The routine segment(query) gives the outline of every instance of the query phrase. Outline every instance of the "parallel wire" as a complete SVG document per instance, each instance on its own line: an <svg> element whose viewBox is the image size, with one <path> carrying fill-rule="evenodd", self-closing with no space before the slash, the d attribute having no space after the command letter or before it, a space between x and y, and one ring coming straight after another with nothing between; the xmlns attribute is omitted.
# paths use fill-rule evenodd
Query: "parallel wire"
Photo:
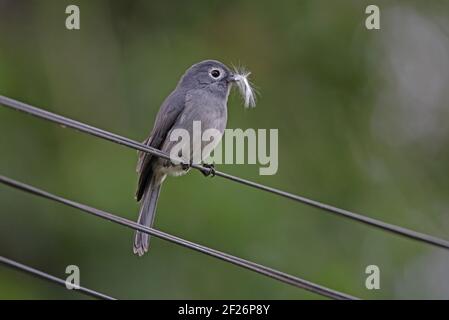
<svg viewBox="0 0 449 320"><path fill-rule="evenodd" d="M283 272L231 255L169 234L156 229L143 226L119 216L58 196L34 187L0 175L0 183L50 200L55 201L80 210L103 219L140 231L187 248L191 249L227 262L291 285L329 298L341 300L358 300L358 298L328 288Z"/></svg>
<svg viewBox="0 0 449 320"><path fill-rule="evenodd" d="M408 229L403 227L388 223L353 212L322 203L311 199L274 188L248 180L215 170L215 175L235 182L284 197L325 211L343 217L374 227L411 239L449 250L449 241L433 236ZM0 95L0 104L10 108L30 114L39 118L47 120L100 138L166 159L170 159L169 155L159 150L127 138L83 123L58 115L7 97ZM211 172L211 168L196 164L190 166L207 174Z"/></svg>
<svg viewBox="0 0 449 320"><path fill-rule="evenodd" d="M20 263L7 258L0 255L0 264L2 264L9 267L34 276L65 287L66 285L66 281L41 271ZM81 286L78 288L71 291L76 291L95 298L105 300L116 300L116 299L104 294L91 289L86 288Z"/></svg>

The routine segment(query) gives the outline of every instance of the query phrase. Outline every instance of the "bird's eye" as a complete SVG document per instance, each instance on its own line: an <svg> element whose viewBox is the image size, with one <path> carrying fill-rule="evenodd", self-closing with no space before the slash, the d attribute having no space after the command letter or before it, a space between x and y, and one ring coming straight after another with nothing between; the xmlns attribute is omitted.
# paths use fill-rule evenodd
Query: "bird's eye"
<svg viewBox="0 0 449 320"><path fill-rule="evenodd" d="M210 73L211 76L216 79L220 77L220 71L216 69L213 69Z"/></svg>

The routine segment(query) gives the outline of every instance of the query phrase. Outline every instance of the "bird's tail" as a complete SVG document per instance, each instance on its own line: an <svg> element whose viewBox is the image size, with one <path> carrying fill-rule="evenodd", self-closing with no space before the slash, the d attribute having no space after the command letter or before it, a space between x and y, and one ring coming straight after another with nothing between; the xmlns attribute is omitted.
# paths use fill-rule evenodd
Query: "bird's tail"
<svg viewBox="0 0 449 320"><path fill-rule="evenodd" d="M154 174L149 184L147 185L140 203L141 203L138 221L139 224L149 227L152 227L156 211L157 203L159 196L162 182ZM134 253L141 256L148 251L149 245L150 235L136 230L133 249Z"/></svg>

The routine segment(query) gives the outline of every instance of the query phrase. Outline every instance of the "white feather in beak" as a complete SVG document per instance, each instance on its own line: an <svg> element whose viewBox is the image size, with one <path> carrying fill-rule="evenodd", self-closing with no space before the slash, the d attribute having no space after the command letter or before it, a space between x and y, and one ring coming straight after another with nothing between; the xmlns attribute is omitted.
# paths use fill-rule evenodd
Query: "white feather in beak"
<svg viewBox="0 0 449 320"><path fill-rule="evenodd" d="M248 78L251 73L243 69L237 70L239 69L235 69L234 72L234 79L237 86L244 101L244 106L247 108L254 108L256 105L256 101L255 92L252 85L249 80Z"/></svg>

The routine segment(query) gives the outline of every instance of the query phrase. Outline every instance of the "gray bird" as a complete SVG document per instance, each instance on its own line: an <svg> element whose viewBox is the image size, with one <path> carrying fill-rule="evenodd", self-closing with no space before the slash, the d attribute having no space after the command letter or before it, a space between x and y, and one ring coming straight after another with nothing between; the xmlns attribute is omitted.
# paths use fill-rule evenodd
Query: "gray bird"
<svg viewBox="0 0 449 320"><path fill-rule="evenodd" d="M215 129L219 136L214 138L213 145L217 145L226 127L227 117L227 102L229 93L233 83L237 84L245 100L245 106L255 106L253 90L247 79L249 74L236 71L232 72L228 67L219 61L211 60L205 60L190 67L181 78L176 88L163 102L157 115L155 123L150 135L143 143L169 154L177 141L170 141L169 137L175 129L185 129L192 137L194 121L200 121L202 133L208 129ZM153 156L147 153L140 152L136 171L139 177L136 198L140 203L140 209L138 223L151 228L154 221L157 203L162 184L167 175L176 176L184 174L190 169L184 164L176 164L172 161ZM150 238L148 234L136 231L133 249L134 253L141 256L148 251ZM191 146L189 155L179 154L183 159L192 159L198 150ZM200 146L204 148L204 141Z"/></svg>

